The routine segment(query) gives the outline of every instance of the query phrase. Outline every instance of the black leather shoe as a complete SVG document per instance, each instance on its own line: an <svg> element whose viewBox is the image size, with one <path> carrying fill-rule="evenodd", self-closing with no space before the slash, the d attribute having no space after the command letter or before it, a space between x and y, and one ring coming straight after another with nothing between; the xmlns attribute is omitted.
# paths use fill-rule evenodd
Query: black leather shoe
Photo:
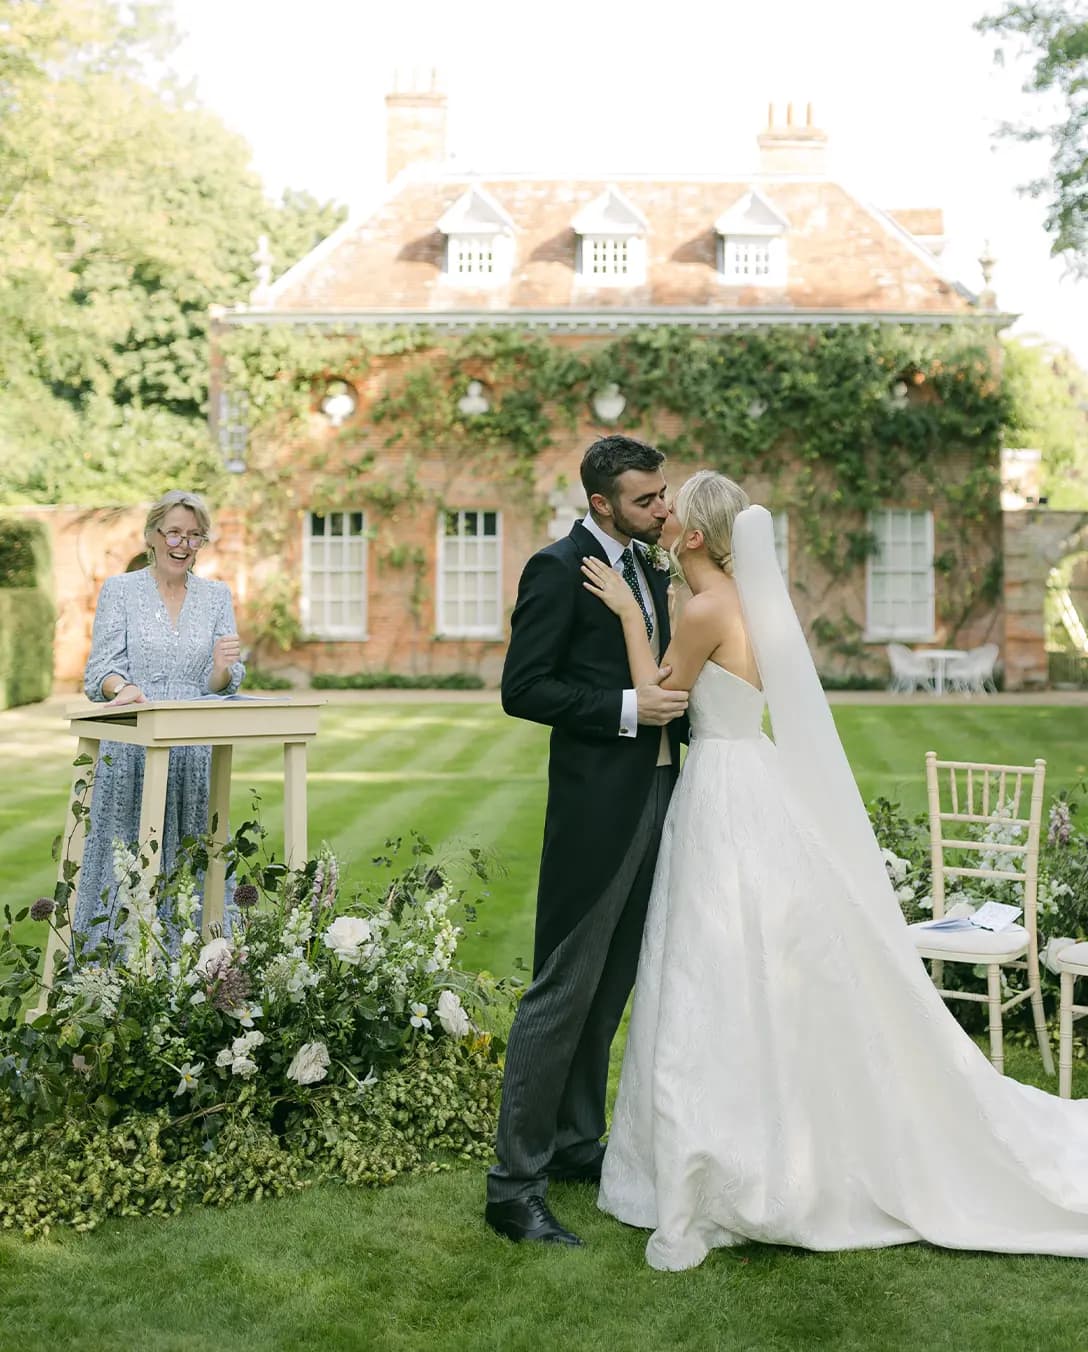
<svg viewBox="0 0 1088 1352"><path fill-rule="evenodd" d="M504 1202L488 1202L485 1208L485 1222L498 1234L515 1242L525 1241L558 1244L576 1247L584 1246L579 1237L562 1227L551 1213L542 1197L535 1195Z"/></svg>
<svg viewBox="0 0 1088 1352"><path fill-rule="evenodd" d="M548 1177L551 1181L567 1183L582 1183L597 1186L601 1183L602 1159L598 1159L582 1166L558 1166L548 1169Z"/></svg>

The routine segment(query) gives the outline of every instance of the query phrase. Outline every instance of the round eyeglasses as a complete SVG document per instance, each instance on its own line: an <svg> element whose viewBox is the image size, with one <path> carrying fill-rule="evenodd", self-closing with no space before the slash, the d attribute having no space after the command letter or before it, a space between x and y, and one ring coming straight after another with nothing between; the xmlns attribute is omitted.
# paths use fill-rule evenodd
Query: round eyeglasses
<svg viewBox="0 0 1088 1352"><path fill-rule="evenodd" d="M197 551L207 543L207 537L199 533L184 533L177 531L165 531L158 529L157 531L163 538L168 548L175 549L181 547L184 542L192 551Z"/></svg>

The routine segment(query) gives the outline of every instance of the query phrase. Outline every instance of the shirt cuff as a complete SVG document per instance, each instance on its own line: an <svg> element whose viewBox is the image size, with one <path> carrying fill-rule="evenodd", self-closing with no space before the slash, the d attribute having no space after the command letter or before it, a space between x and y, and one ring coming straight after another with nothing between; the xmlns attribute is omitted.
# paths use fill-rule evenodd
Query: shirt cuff
<svg viewBox="0 0 1088 1352"><path fill-rule="evenodd" d="M637 736L638 727L637 718L637 693L635 689L630 689L622 691L621 718L619 732L619 736L630 737Z"/></svg>

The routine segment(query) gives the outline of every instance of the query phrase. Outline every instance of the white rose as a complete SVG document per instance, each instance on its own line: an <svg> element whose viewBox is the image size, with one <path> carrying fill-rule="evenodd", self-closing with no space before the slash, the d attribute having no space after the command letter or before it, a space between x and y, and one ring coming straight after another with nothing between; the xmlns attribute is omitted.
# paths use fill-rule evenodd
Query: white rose
<svg viewBox="0 0 1088 1352"><path fill-rule="evenodd" d="M228 940L224 938L215 938L201 948L194 970L205 976L209 974L211 970L225 960L229 963L231 956L231 946Z"/></svg>
<svg viewBox="0 0 1088 1352"><path fill-rule="evenodd" d="M286 1072L287 1078L295 1081L300 1085L306 1085L318 1082L325 1078L330 1059L326 1045L320 1042L310 1042L302 1045L296 1053Z"/></svg>
<svg viewBox="0 0 1088 1352"><path fill-rule="evenodd" d="M437 1006L437 1015L444 1030L450 1035L456 1037L464 1037L470 1030L470 1022L457 994L449 990L443 990L438 997Z"/></svg>
<svg viewBox="0 0 1088 1352"><path fill-rule="evenodd" d="M370 923L364 918L352 916L339 916L326 930L323 937L324 944L342 960L350 964L358 964L361 959L360 946L369 941L372 933Z"/></svg>

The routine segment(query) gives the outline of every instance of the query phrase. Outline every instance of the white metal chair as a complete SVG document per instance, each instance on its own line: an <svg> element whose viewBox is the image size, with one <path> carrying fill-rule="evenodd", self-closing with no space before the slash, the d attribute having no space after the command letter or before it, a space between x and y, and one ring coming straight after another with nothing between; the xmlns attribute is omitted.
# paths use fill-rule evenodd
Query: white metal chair
<svg viewBox="0 0 1088 1352"><path fill-rule="evenodd" d="M928 661L918 656L905 646L897 643L889 643L886 649L890 663L891 675L889 690L898 693L910 693L916 688L933 690L933 673Z"/></svg>
<svg viewBox="0 0 1088 1352"><path fill-rule="evenodd" d="M1088 1005L1078 1005L1074 1003L1074 984L1077 977L1088 976L1088 941L1068 945L1060 949L1054 961L1060 976L1059 1057L1059 1096L1065 1098L1071 1097L1072 1063L1072 1036L1074 1019L1088 1014Z"/></svg>
<svg viewBox="0 0 1088 1352"><path fill-rule="evenodd" d="M1003 1072L1003 1014L1030 998L1035 1030L1044 1068L1049 1075L1055 1072L1046 1026L1040 984L1037 933L1037 897L1038 863L1046 761L1037 758L1033 767L981 763L938 761L935 752L926 753L926 774L931 838L933 919L944 917L947 878L1013 881L1022 885L1023 922L996 933L981 929L940 931L925 928L925 921L909 927L919 955L930 962L933 981L942 997L987 1004L989 1018L990 1058L996 1070ZM942 989L946 961L987 968L987 993ZM1013 843L962 839L964 825L1020 828L1021 838ZM1002 969L1025 972L1025 987L1002 1000ZM973 867L948 861L965 850L996 859L993 865ZM1026 817L1020 811L1026 788L1030 793ZM944 828L952 823L958 838L946 837ZM942 777L948 786L944 804L941 795Z"/></svg>
<svg viewBox="0 0 1088 1352"><path fill-rule="evenodd" d="M950 661L946 673L946 682L952 689L965 693L995 693L994 670L999 651L998 644L989 643L970 650L961 657Z"/></svg>

